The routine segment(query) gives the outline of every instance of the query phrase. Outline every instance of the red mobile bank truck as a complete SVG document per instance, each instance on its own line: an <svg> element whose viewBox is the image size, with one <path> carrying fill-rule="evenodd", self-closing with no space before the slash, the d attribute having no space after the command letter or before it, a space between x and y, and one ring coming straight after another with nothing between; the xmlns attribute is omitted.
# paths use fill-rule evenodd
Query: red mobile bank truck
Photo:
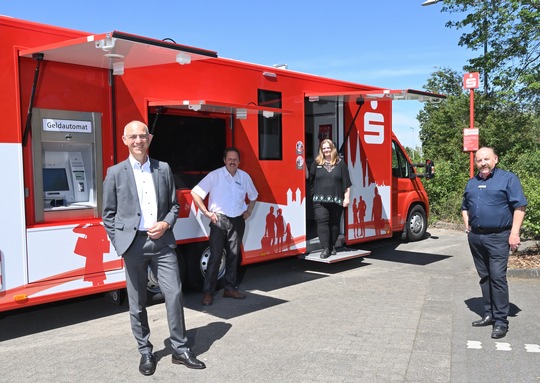
<svg viewBox="0 0 540 383"><path fill-rule="evenodd" d="M189 191L208 172L223 165L222 149L233 144L241 151L241 167L252 176L260 197L248 222L242 248L242 265L316 252L317 241L306 183L306 170L315 158L320 140L330 137L342 150L352 178L351 203L343 218L342 243L350 245L390 236L399 231L411 240L420 239L426 231L429 201L419 178L432 172L417 173L392 130L392 102L398 99L439 100L445 96L410 90L390 90L221 58L215 52L120 32L91 34L0 16L1 103L3 122L0 131L0 162L5 165L3 171L0 255L0 311L125 288L123 262L111 246L101 221L102 183L107 168L127 157L128 152L121 139L124 125L135 118L146 122L154 135L149 155L169 163L175 176L180 212L174 231L187 284L199 286L207 259L208 220L196 208ZM149 289L157 288L157 281L149 274Z"/></svg>

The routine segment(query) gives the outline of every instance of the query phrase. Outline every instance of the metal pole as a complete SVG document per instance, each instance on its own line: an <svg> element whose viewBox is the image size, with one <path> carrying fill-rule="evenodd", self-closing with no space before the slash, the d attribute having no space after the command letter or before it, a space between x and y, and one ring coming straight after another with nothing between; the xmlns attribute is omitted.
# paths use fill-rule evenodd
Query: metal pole
<svg viewBox="0 0 540 383"><path fill-rule="evenodd" d="M474 89L470 88L470 128L473 129L474 127ZM474 178L474 158L473 151L470 151L470 178Z"/></svg>

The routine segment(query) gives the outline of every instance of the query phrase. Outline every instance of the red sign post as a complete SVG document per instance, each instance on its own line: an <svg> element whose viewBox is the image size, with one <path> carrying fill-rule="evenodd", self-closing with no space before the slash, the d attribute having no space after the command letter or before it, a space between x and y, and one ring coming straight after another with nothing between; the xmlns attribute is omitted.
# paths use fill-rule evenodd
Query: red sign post
<svg viewBox="0 0 540 383"><path fill-rule="evenodd" d="M473 152L478 150L478 146L479 138L478 129L474 129L474 89L479 88L479 72L473 72L464 74L463 79L463 84L464 88L470 90L470 125L469 129L464 129L464 151L470 151L470 177L472 178L474 175L474 157Z"/></svg>

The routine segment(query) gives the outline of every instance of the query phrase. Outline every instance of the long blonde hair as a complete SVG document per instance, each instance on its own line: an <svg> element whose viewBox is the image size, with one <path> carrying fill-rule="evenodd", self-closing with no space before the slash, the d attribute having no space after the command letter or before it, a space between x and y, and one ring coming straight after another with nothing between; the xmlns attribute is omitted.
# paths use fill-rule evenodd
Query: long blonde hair
<svg viewBox="0 0 540 383"><path fill-rule="evenodd" d="M315 160L318 165L323 165L325 162L324 153L323 155L322 148L323 144L328 143L331 149L331 158L330 163L332 166L337 164L339 160L339 156L336 148L332 140L328 139L325 139L320 143L319 148L319 153Z"/></svg>

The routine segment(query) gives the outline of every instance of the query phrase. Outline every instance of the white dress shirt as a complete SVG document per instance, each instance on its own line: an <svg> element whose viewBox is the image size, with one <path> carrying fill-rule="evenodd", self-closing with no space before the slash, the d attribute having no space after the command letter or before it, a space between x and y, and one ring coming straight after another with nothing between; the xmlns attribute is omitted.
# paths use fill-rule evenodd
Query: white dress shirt
<svg viewBox="0 0 540 383"><path fill-rule="evenodd" d="M141 231L146 231L154 225L157 221L157 198L151 171L149 158L147 156L147 160L144 164L140 164L135 158L130 155L129 158L133 171L135 180L136 183L140 209L142 214L138 229Z"/></svg>
<svg viewBox="0 0 540 383"><path fill-rule="evenodd" d="M209 193L208 209L209 211L223 214L229 217L237 217L243 214L247 209L247 205L245 201L246 196L251 201L256 201L258 194L250 176L243 170L237 169L234 177L229 173L225 166L211 172L193 188L193 192L200 196L204 200Z"/></svg>

